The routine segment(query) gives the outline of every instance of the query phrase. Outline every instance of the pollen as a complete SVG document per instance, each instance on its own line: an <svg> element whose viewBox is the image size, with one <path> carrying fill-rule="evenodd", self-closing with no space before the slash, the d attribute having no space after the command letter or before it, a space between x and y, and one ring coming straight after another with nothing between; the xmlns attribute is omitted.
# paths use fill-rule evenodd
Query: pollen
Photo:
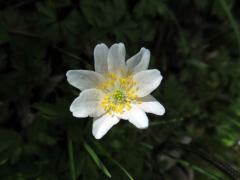
<svg viewBox="0 0 240 180"><path fill-rule="evenodd" d="M106 79L103 83L98 86L98 88L105 92L105 96L102 99L100 105L105 111L111 115L116 114L114 113L121 114L125 112L125 111L129 111L131 108L131 104L134 103L140 103L140 101L136 93L137 87L137 83L133 80L133 76L128 74L127 75L123 75L123 74L119 75L119 73L109 73L105 75L105 79Z"/></svg>

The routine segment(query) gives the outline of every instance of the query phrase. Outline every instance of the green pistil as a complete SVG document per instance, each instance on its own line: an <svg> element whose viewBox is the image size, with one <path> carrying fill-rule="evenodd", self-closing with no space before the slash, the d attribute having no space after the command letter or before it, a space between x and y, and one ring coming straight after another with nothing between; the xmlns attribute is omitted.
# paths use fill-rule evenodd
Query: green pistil
<svg viewBox="0 0 240 180"><path fill-rule="evenodd" d="M123 91L118 89L114 90L114 91L112 95L114 101L118 103L123 103L125 100L125 95Z"/></svg>

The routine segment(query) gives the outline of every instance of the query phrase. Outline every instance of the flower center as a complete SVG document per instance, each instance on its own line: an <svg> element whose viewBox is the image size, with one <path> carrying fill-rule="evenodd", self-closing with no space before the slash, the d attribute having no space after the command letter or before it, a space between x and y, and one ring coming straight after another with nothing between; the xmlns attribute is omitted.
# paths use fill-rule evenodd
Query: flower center
<svg viewBox="0 0 240 180"><path fill-rule="evenodd" d="M117 89L115 90L114 90L112 95L113 99L116 103L124 103L125 99L125 95L123 91L124 90Z"/></svg>
<svg viewBox="0 0 240 180"><path fill-rule="evenodd" d="M111 115L115 113L120 114L127 110L127 111L131 109L131 104L134 103L140 103L140 102L136 94L137 86L136 87L137 84L133 79L132 75L119 76L118 74L110 73L108 73L105 78L106 79L103 83L98 86L98 88L105 92L106 95L105 95L101 101L100 105L107 113L111 114Z"/></svg>

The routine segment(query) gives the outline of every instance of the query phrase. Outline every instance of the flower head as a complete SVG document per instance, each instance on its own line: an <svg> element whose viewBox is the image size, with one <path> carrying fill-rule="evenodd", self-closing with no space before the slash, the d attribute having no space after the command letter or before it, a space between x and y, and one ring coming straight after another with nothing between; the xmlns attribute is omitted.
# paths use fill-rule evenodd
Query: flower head
<svg viewBox="0 0 240 180"><path fill-rule="evenodd" d="M82 91L78 97L73 102L70 107L70 110L75 117L83 118L88 116L93 117L93 127L92 132L95 138L99 139L105 135L110 129L112 127L120 121L120 119L127 120L138 128L143 129L148 127L149 121L145 112L158 115L162 115L166 112L164 108L150 93L157 88L160 84L162 77L159 71L155 69L147 70L150 58L150 50L143 48L135 55L125 62L125 47L123 43L117 43L119 44L114 44L109 48L104 44L98 44L94 50L94 61L95 71L81 70L71 70L67 72L67 79L70 84Z"/></svg>

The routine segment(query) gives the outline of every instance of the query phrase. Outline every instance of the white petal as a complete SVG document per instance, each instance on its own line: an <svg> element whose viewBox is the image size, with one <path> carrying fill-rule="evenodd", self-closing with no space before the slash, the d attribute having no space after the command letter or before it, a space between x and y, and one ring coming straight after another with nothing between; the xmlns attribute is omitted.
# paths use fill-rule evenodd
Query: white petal
<svg viewBox="0 0 240 180"><path fill-rule="evenodd" d="M133 73L134 74L143 70L146 70L148 68L150 59L150 52L149 50L145 48L141 48L141 50L135 55L129 59L128 59L126 63L127 65L128 71Z"/></svg>
<svg viewBox="0 0 240 180"><path fill-rule="evenodd" d="M112 72L116 72L118 70L125 70L126 68L125 61L125 57L126 53L124 44L122 43L117 43L119 44L114 44L110 47L108 57L108 70Z"/></svg>
<svg viewBox="0 0 240 180"><path fill-rule="evenodd" d="M152 70L146 70L139 72L133 76L133 77L137 84L138 89L137 92L136 92L139 97L143 97L149 94L159 86L162 79L162 77L159 70L154 69Z"/></svg>
<svg viewBox="0 0 240 180"><path fill-rule="evenodd" d="M106 114L102 116L97 118L94 118L92 132L95 138L98 139L102 138L110 129L112 127L119 122L120 119L115 116L111 116L111 115Z"/></svg>
<svg viewBox="0 0 240 180"><path fill-rule="evenodd" d="M165 113L165 109L153 96L149 95L146 96L142 98L141 97L142 102L139 106L146 112L148 113L152 113L158 115L163 115Z"/></svg>
<svg viewBox="0 0 240 180"><path fill-rule="evenodd" d="M144 129L148 127L149 123L149 122L148 118L146 114L141 108L134 104L131 105L131 110L125 113L125 119L128 119L129 123L130 122L138 128L140 129Z"/></svg>
<svg viewBox="0 0 240 180"><path fill-rule="evenodd" d="M108 70L107 58L108 54L108 48L105 44L101 43L103 44L98 44L94 49L94 63L95 71L100 73L101 74L105 74Z"/></svg>
<svg viewBox="0 0 240 180"><path fill-rule="evenodd" d="M73 102L70 107L70 110L73 114L73 116L78 117L88 117L86 116L96 117L101 115L105 112L104 111L100 106L100 101L102 97L104 94L100 90L94 89L87 89L89 90L85 90L80 93L79 97L76 98Z"/></svg>
<svg viewBox="0 0 240 180"><path fill-rule="evenodd" d="M104 77L100 74L96 72L92 71L84 70L69 70L66 74L68 82L73 86L81 90L90 89L90 88L94 88L99 84L104 81Z"/></svg>

